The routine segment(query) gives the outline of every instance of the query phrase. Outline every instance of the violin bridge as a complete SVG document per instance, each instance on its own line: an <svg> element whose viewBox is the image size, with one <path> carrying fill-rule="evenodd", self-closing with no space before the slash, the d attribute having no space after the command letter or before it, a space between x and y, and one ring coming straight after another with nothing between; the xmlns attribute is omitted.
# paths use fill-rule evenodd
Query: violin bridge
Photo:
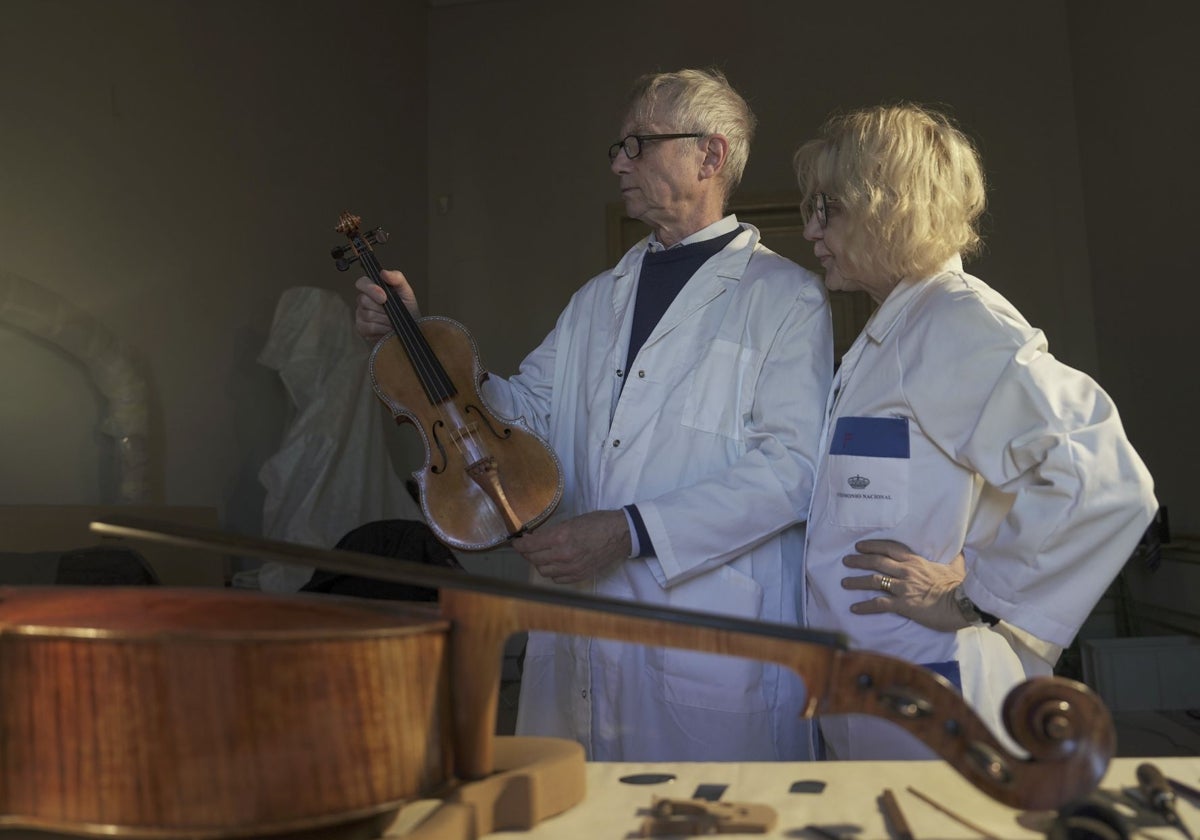
<svg viewBox="0 0 1200 840"><path fill-rule="evenodd" d="M476 422L463 425L458 425L451 433L450 439L453 444L458 445L465 440L472 444L476 435L478 425Z"/></svg>

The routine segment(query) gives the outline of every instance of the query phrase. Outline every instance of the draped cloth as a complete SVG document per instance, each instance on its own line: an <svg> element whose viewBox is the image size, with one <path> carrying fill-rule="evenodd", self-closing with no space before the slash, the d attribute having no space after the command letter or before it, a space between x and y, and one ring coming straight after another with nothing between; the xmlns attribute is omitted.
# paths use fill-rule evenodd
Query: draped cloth
<svg viewBox="0 0 1200 840"><path fill-rule="evenodd" d="M308 287L286 289L278 302L268 340L257 361L278 371L294 410L278 451L263 464L258 478L267 491L263 513L263 536L326 548L334 547L349 532L369 521L393 519L422 519L420 509L407 494L390 461L384 435L391 422L373 392L368 366L369 348L355 332L349 306L333 291ZM259 587L267 591L296 592L311 579L313 568L269 561L259 569Z"/></svg>

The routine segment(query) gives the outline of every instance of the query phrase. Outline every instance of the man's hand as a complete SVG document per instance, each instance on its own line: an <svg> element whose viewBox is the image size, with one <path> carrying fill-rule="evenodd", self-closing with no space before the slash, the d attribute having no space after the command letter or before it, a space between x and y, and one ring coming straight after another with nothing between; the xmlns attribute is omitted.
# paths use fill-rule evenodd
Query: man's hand
<svg viewBox="0 0 1200 840"><path fill-rule="evenodd" d="M965 564L962 552L948 564L934 563L914 553L902 543L889 540L864 540L854 546L861 553L844 556L843 563L849 568L869 571L873 574L842 578L842 588L877 593L876 597L852 605L850 609L856 614L896 613L933 629L950 632L968 626L954 600L954 590L965 579Z"/></svg>
<svg viewBox="0 0 1200 840"><path fill-rule="evenodd" d="M364 276L359 278L355 284L360 293L357 298L357 307L355 311L355 329L365 339L372 342L391 332L393 327L384 309L384 304L387 298L386 291L369 278ZM384 270L379 274L387 284L392 287L414 318L420 318L420 311L414 294L402 271Z"/></svg>
<svg viewBox="0 0 1200 840"><path fill-rule="evenodd" d="M615 563L628 558L632 548L627 519L623 510L591 512L554 525L543 527L532 533L513 540L511 544L543 576L559 584L577 583L591 578Z"/></svg>

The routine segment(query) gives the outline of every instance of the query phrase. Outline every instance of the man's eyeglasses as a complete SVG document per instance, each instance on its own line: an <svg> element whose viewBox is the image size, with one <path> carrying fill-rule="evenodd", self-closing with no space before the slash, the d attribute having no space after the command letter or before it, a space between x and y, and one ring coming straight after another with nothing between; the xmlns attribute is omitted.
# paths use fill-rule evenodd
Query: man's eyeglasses
<svg viewBox="0 0 1200 840"><path fill-rule="evenodd" d="M616 160L619 153L623 150L629 159L634 159L641 155L645 143L649 141L655 141L688 138L699 138L705 135L699 133L666 133L668 134L629 135L609 147L608 152L610 163Z"/></svg>
<svg viewBox="0 0 1200 840"><path fill-rule="evenodd" d="M819 226L823 230L827 227L828 223L830 206L836 204L836 199L833 199L823 192L817 192L810 201L808 217L815 216Z"/></svg>

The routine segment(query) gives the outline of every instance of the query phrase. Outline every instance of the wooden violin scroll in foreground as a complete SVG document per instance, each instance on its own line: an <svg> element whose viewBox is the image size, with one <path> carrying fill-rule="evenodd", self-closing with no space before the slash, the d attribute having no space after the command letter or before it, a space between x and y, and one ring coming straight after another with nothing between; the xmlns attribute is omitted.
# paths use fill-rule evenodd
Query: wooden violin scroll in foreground
<svg viewBox="0 0 1200 840"><path fill-rule="evenodd" d="M427 455L422 469L414 473L427 523L443 543L464 550L485 550L530 530L549 517L562 497L563 480L557 456L545 441L532 432L524 418L506 419L494 415L483 400L478 387L486 377L473 340L463 326L448 318L426 317L416 321L393 288L382 279L372 246L387 239L382 230L359 232L360 217L345 213L336 228L351 244L334 248L332 254L340 271L357 261L388 297L384 306L394 331L374 345L369 361L374 391L399 423L411 423L421 435Z"/></svg>
<svg viewBox="0 0 1200 840"><path fill-rule="evenodd" d="M1006 698L1002 714L1010 738L1030 754L1027 759L1014 756L997 740L953 687L933 672L890 657L858 651L842 651L838 657L838 671L828 693L823 696L817 714L863 713L893 721L910 731L973 784L993 798L1015 808L1052 810L1095 789L1115 754L1116 740L1112 718L1098 696L1082 683L1055 677L1039 677L1017 685Z"/></svg>
<svg viewBox="0 0 1200 840"><path fill-rule="evenodd" d="M754 658L790 667L804 678L810 696L798 716L863 712L892 721L919 738L982 792L1015 808L1050 810L1086 795L1099 783L1115 750L1113 721L1099 699L1082 684L1048 677L1026 683L1011 692L1003 711L1007 727L1029 757L1014 756L992 734L954 688L941 677L919 666L881 655L849 650L840 635L665 608L524 585L370 555L320 549L181 525L115 517L91 526L99 533L277 560L440 589L439 617L447 631L442 649L411 668L411 675L429 674L424 691L453 700L439 715L439 725L387 737L413 741L425 755L437 755L457 780L485 779L495 768L492 730L497 705L502 647L510 634L532 630L569 633ZM348 727L363 719L352 708L340 716ZM279 752L256 755L255 764L268 766ZM435 750L427 738L433 730L444 738ZM227 691L239 685L236 674L228 678ZM259 594L264 607L276 599ZM181 751L175 760L198 758ZM373 680L366 672L355 679Z"/></svg>
<svg viewBox="0 0 1200 840"><path fill-rule="evenodd" d="M889 656L848 650L831 634L810 633L780 626L663 609L639 609L639 605L575 596L548 603L442 588L441 612L455 627L450 650L451 682L456 691L455 728L460 738L456 769L465 778L480 778L490 771L488 728L496 712L500 654L506 637L524 630L541 630L684 648L770 661L790 668L802 676L809 691L808 705L796 713L809 718L825 714L864 713L892 721L912 733L980 790L1000 802L1016 808L1052 810L1095 789L1115 751L1115 731L1109 713L1097 696L1083 684L1059 678L1038 678L1017 686L1006 699L1004 717L1011 736L1031 757L1021 758L1006 750L948 681L926 669Z"/></svg>

